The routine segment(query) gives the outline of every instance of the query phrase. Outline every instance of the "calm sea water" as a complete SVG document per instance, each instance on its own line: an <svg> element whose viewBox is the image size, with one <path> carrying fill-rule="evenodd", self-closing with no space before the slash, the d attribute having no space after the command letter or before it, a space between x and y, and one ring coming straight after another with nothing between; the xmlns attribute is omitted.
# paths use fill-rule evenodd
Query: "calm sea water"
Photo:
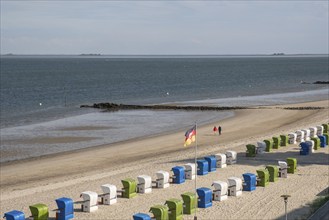
<svg viewBox="0 0 329 220"><path fill-rule="evenodd" d="M87 132L73 133L66 130L65 134L54 132L71 125L80 126L87 126L91 124L105 127L110 124L112 129L94 131L90 133L92 137L98 136L98 141L87 141L70 146L55 143L46 147L39 146L40 155L102 144L115 142L147 135L151 135L189 126L185 121L194 120L205 122L216 119L232 116L232 114L219 112L211 115L207 114L191 113L136 111L101 114L96 110L78 108L82 104L92 104L98 102L112 102L128 104L153 104L177 102L184 104L204 104L224 106L279 104L289 102L312 101L324 99L328 99L328 85L302 84L300 82L328 81L328 56L273 56L225 57L221 56L195 57L167 57L163 56L151 57L125 57L99 56L95 57L81 56L1 56L0 88L1 96L1 136L2 140L1 151L14 150L25 157L36 156L36 144L20 144L17 139L66 135L67 136L85 136ZM139 132L129 130L132 124L145 124L150 128ZM116 138L111 139L104 137L114 132L113 127L119 127L124 135L119 132L115 134ZM14 157L1 158L1 162L24 157L15 155ZM147 124L156 119L155 128Z"/></svg>

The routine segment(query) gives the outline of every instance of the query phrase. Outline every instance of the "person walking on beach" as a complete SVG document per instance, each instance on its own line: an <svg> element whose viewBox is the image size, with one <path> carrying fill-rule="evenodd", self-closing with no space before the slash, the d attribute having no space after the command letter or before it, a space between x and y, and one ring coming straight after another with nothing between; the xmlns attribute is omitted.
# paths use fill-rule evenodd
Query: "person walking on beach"
<svg viewBox="0 0 329 220"><path fill-rule="evenodd" d="M218 126L218 132L220 136L221 134L222 130L221 126Z"/></svg>
<svg viewBox="0 0 329 220"><path fill-rule="evenodd" d="M215 135L217 131L217 127L215 125L213 129L214 135Z"/></svg>

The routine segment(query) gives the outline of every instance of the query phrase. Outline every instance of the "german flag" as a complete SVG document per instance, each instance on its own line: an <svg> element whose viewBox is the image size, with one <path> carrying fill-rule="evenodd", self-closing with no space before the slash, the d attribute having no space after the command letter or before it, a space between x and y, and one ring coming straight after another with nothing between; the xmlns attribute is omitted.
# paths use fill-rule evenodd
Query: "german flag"
<svg viewBox="0 0 329 220"><path fill-rule="evenodd" d="M187 130L185 134L185 141L184 146L188 146L189 145L193 142L195 142L196 134L196 125L194 125L191 129Z"/></svg>

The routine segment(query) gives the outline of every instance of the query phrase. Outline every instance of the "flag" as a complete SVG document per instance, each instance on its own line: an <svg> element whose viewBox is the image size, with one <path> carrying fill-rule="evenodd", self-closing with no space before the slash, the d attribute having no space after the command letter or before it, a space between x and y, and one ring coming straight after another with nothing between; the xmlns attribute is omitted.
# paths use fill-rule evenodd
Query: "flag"
<svg viewBox="0 0 329 220"><path fill-rule="evenodd" d="M191 129L187 130L185 134L185 141L184 146L188 146L189 145L193 142L195 142L196 132L196 125L194 125Z"/></svg>

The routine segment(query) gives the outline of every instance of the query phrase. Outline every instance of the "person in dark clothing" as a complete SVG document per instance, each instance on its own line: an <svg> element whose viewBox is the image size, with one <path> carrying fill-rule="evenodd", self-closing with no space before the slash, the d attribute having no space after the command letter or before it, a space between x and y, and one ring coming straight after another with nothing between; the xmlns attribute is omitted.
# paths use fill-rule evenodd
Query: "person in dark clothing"
<svg viewBox="0 0 329 220"><path fill-rule="evenodd" d="M220 136L221 134L222 130L221 126L218 126L218 132Z"/></svg>

